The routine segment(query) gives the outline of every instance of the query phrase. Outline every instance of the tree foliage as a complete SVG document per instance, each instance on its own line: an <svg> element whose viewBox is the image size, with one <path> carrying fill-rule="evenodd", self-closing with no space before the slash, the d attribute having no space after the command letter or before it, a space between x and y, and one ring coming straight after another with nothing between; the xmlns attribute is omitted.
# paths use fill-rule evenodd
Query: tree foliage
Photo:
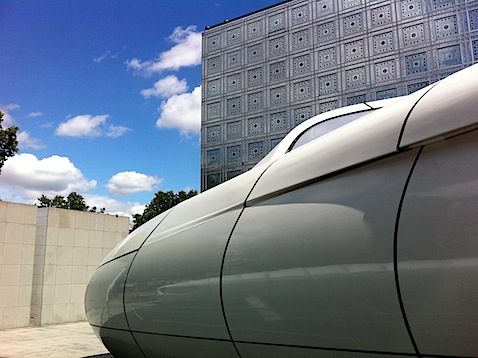
<svg viewBox="0 0 478 358"><path fill-rule="evenodd" d="M190 190L189 192L181 191L174 193L171 191L166 192L160 191L155 194L155 196L149 204L147 204L143 213L144 214L137 214L133 215L134 223L133 230L137 228L151 219L156 216L168 210L181 202L186 200L197 195L198 194L196 190Z"/></svg>
<svg viewBox="0 0 478 358"><path fill-rule="evenodd" d="M19 128L15 126L10 127L5 129L4 130L2 126L3 118L4 113L0 112L0 172L6 160L10 157L14 156L14 154L18 152L18 147L17 132Z"/></svg>
<svg viewBox="0 0 478 358"><path fill-rule="evenodd" d="M44 195L37 199L40 203L40 207L53 207L73 210L84 211L88 211L89 207L86 205L85 200L81 195L75 192L71 192L65 199L63 196L58 195L51 199Z"/></svg>

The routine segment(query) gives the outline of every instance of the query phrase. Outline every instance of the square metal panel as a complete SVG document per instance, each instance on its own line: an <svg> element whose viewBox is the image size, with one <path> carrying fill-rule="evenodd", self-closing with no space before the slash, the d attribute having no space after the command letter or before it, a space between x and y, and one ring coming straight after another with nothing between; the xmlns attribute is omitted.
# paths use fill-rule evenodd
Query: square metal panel
<svg viewBox="0 0 478 358"><path fill-rule="evenodd" d="M294 110L294 125L296 126L299 124L312 117L312 111L310 107L301 107L303 108L298 108Z"/></svg>
<svg viewBox="0 0 478 358"><path fill-rule="evenodd" d="M378 84L379 83L383 81L387 81L398 78L397 77L395 61L394 59L390 60L377 63L374 65L375 73L375 80Z"/></svg>
<svg viewBox="0 0 478 358"><path fill-rule="evenodd" d="M248 143L248 159L255 159L262 158L264 155L264 142L262 141L258 141L260 142L256 142Z"/></svg>
<svg viewBox="0 0 478 358"><path fill-rule="evenodd" d="M323 113L326 112L339 108L339 104L338 100L334 100L332 101L324 102L319 104L319 113Z"/></svg>
<svg viewBox="0 0 478 358"><path fill-rule="evenodd" d="M216 142L221 140L221 126L219 125L215 125L213 126L207 127L206 131L207 133L207 141L208 143L212 142Z"/></svg>
<svg viewBox="0 0 478 358"><path fill-rule="evenodd" d="M228 123L227 124L227 129L226 127L227 134L227 138L228 140L232 140L241 139L243 135L242 134L242 121L236 121Z"/></svg>
<svg viewBox="0 0 478 358"><path fill-rule="evenodd" d="M304 55L293 58L292 62L293 74L295 75L299 75L307 73L309 73L311 69L311 65L310 62L311 62L309 53Z"/></svg>
<svg viewBox="0 0 478 358"><path fill-rule="evenodd" d="M403 37L403 41L406 47L407 46L412 46L424 43L425 41L425 32L424 25L422 22L421 24L417 24L412 26L404 27L402 31Z"/></svg>
<svg viewBox="0 0 478 358"><path fill-rule="evenodd" d="M285 14L283 13L280 13L269 16L269 31L272 32L284 29L285 27Z"/></svg>
<svg viewBox="0 0 478 358"><path fill-rule="evenodd" d="M446 67L460 65L462 62L461 50L460 45L452 45L454 46L450 46L443 48L437 50L438 56L439 68L444 68Z"/></svg>
<svg viewBox="0 0 478 358"><path fill-rule="evenodd" d="M363 0L342 0L342 10L347 10L354 7L358 6L363 5Z"/></svg>
<svg viewBox="0 0 478 358"><path fill-rule="evenodd" d="M242 172L242 171L238 169L237 170L233 170L227 171L226 175L226 179L229 180L243 173Z"/></svg>
<svg viewBox="0 0 478 358"><path fill-rule="evenodd" d="M287 100L286 91L286 86L281 86L274 88L270 89L270 104L273 105L278 105L285 104Z"/></svg>
<svg viewBox="0 0 478 358"><path fill-rule="evenodd" d="M473 60L474 61L478 61L478 40L473 40L475 41L472 41Z"/></svg>
<svg viewBox="0 0 478 358"><path fill-rule="evenodd" d="M221 117L221 104L220 102L217 102L213 103L207 104L207 118L208 120L212 120L217 119Z"/></svg>
<svg viewBox="0 0 478 358"><path fill-rule="evenodd" d="M319 95L326 95L337 92L338 90L338 82L337 75L335 72L334 74L330 74L319 78Z"/></svg>
<svg viewBox="0 0 478 358"><path fill-rule="evenodd" d="M362 39L347 43L344 46L345 59L346 61L350 61L364 58L365 56L364 45L364 41L365 40Z"/></svg>
<svg viewBox="0 0 478 358"><path fill-rule="evenodd" d="M241 98L239 97L235 97L233 98L227 99L227 114L228 116L239 115L241 112Z"/></svg>
<svg viewBox="0 0 478 358"><path fill-rule="evenodd" d="M309 29L302 29L304 30L297 31L292 33L292 49L295 50L301 49L310 45L310 38Z"/></svg>
<svg viewBox="0 0 478 358"><path fill-rule="evenodd" d="M459 33L458 31L458 27L457 20L456 16L448 16L434 21L434 25L436 37L438 39L440 39L455 35Z"/></svg>
<svg viewBox="0 0 478 358"><path fill-rule="evenodd" d="M271 56L278 55L282 55L286 53L286 41L284 36L276 38L270 40L269 43L269 55Z"/></svg>
<svg viewBox="0 0 478 358"><path fill-rule="evenodd" d="M469 18L470 29L473 30L478 30L478 9L474 10L470 10L468 14Z"/></svg>
<svg viewBox="0 0 478 358"><path fill-rule="evenodd" d="M275 81L282 80L286 78L286 62L284 61L280 61L275 63L271 63L269 67L269 73L270 79L271 81Z"/></svg>
<svg viewBox="0 0 478 358"><path fill-rule="evenodd" d="M380 34L373 36L373 52L376 56L377 55L388 52L394 50L394 39L393 32L390 32L392 31Z"/></svg>
<svg viewBox="0 0 478 358"><path fill-rule="evenodd" d="M352 96L347 98L347 105L351 105L358 104L366 102L366 95L364 94L360 94L358 95Z"/></svg>
<svg viewBox="0 0 478 358"><path fill-rule="evenodd" d="M227 162L229 163L233 163L242 162L242 150L241 145L234 145L236 146L231 146L227 147Z"/></svg>
<svg viewBox="0 0 478 358"><path fill-rule="evenodd" d="M330 21L328 22L319 24L317 27L318 41L320 42L324 42L332 40L337 39L337 35L336 22L334 21Z"/></svg>
<svg viewBox="0 0 478 358"><path fill-rule="evenodd" d="M237 50L227 54L227 68L229 69L233 68L237 68L241 66L242 64L242 52L241 50Z"/></svg>
<svg viewBox="0 0 478 358"><path fill-rule="evenodd" d="M254 69L248 70L247 75L248 73L248 86L255 86L263 84L263 70L261 66L260 68L256 68Z"/></svg>
<svg viewBox="0 0 478 358"><path fill-rule="evenodd" d="M324 49L319 51L318 54L318 64L320 69L332 68L338 64L336 52L336 48L335 47L331 47L331 48Z"/></svg>
<svg viewBox="0 0 478 358"><path fill-rule="evenodd" d="M424 81L422 82L416 83L407 85L407 94L410 94L419 90L429 85L429 83L428 81Z"/></svg>
<svg viewBox="0 0 478 358"><path fill-rule="evenodd" d="M215 96L221 94L221 81L220 79L216 79L214 80L208 81L206 86L207 90L206 95L207 93L207 97Z"/></svg>
<svg viewBox="0 0 478 358"><path fill-rule="evenodd" d="M365 85L365 68L363 67L358 67L360 68L356 68L348 70L347 70L345 74L346 84L346 89L350 89L363 86Z"/></svg>
<svg viewBox="0 0 478 358"><path fill-rule="evenodd" d="M248 135L253 135L262 134L264 131L264 120L263 116L259 116L257 117L249 118L248 121Z"/></svg>
<svg viewBox="0 0 478 358"><path fill-rule="evenodd" d="M247 35L248 39L253 39L261 37L263 34L263 28L262 21L260 20L258 20L247 24Z"/></svg>
<svg viewBox="0 0 478 358"><path fill-rule="evenodd" d="M240 44L242 39L241 29L240 27L236 27L236 28L231 29L226 32L226 41L228 46L237 45L235 44Z"/></svg>
<svg viewBox="0 0 478 358"><path fill-rule="evenodd" d="M207 72L208 74L212 74L219 73L222 69L221 62L222 64L221 57L222 56L214 56L216 57L209 58L207 61Z"/></svg>
<svg viewBox="0 0 478 358"><path fill-rule="evenodd" d="M270 127L271 131L276 131L285 129L287 126L287 116L285 110L284 112L280 112L271 114L270 117Z"/></svg>
<svg viewBox="0 0 478 358"><path fill-rule="evenodd" d="M371 12L371 18L372 26L375 27L390 24L392 23L392 6L389 4L372 9Z"/></svg>
<svg viewBox="0 0 478 358"><path fill-rule="evenodd" d="M432 0L432 6L434 10L440 10L449 8L455 5L456 4L455 0Z"/></svg>
<svg viewBox="0 0 478 358"><path fill-rule="evenodd" d="M349 35L356 34L362 31L363 29L363 25L362 12L346 16L343 17L343 32L345 35Z"/></svg>
<svg viewBox="0 0 478 358"><path fill-rule="evenodd" d="M419 54L414 54L406 56L405 55L405 60L406 74L409 75L414 75L412 74L427 72L428 70L428 62L426 57L426 53L417 53Z"/></svg>
<svg viewBox="0 0 478 358"><path fill-rule="evenodd" d="M400 7L402 19L404 19L420 15L423 13L423 8L422 1L420 0L401 0L400 3Z"/></svg>
<svg viewBox="0 0 478 358"><path fill-rule="evenodd" d="M207 38L207 48L208 52L211 52L216 51L221 49L221 38L220 34L216 34L208 37Z"/></svg>
<svg viewBox="0 0 478 358"><path fill-rule="evenodd" d="M253 111L260 110L264 108L264 104L263 93L261 90L260 92L256 92L254 93L248 94L248 109L249 111Z"/></svg>
<svg viewBox="0 0 478 358"><path fill-rule="evenodd" d="M221 160L220 149L218 148L216 149L208 150L206 154L207 158L207 166L209 167L213 167L218 166L221 164Z"/></svg>
<svg viewBox="0 0 478 358"><path fill-rule="evenodd" d="M397 97L397 89L395 88L390 88L392 89L388 89L377 91L376 94L376 100L380 100L385 99Z"/></svg>
<svg viewBox="0 0 478 358"><path fill-rule="evenodd" d="M236 73L238 74L235 74L227 76L226 81L227 86L226 87L228 92L231 92L239 90L242 88L242 77L240 73Z"/></svg>
<svg viewBox="0 0 478 358"><path fill-rule="evenodd" d="M306 81L301 81L296 83L295 82L293 86L294 92L294 100L300 100L308 98L312 97L311 96L311 89L312 91L311 85L311 81L309 80L304 80Z"/></svg>
<svg viewBox="0 0 478 358"><path fill-rule="evenodd" d="M317 14L319 18L324 16L333 15L335 12L335 0L318 0L316 3Z"/></svg>
<svg viewBox="0 0 478 358"><path fill-rule="evenodd" d="M308 4L306 4L292 9L291 12L292 24L294 25L298 25L307 22L309 19L309 8Z"/></svg>
<svg viewBox="0 0 478 358"><path fill-rule="evenodd" d="M248 47L247 50L247 59L248 63L253 63L258 62L264 59L264 52L262 43L258 44L256 44Z"/></svg>
<svg viewBox="0 0 478 358"><path fill-rule="evenodd" d="M207 184L207 188L211 188L221 183L220 177L220 173L215 173L213 174L208 174L206 177Z"/></svg>

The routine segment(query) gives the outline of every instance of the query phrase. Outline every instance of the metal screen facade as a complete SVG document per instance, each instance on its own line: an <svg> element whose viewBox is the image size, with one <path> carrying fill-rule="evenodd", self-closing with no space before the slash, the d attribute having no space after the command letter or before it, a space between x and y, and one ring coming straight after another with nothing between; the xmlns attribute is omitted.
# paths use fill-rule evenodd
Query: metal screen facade
<svg viewBox="0 0 478 358"><path fill-rule="evenodd" d="M201 190L206 190L251 168L262 158L295 126L314 115L346 105L409 94L478 61L478 0L291 0L206 29L203 34L202 89Z"/></svg>

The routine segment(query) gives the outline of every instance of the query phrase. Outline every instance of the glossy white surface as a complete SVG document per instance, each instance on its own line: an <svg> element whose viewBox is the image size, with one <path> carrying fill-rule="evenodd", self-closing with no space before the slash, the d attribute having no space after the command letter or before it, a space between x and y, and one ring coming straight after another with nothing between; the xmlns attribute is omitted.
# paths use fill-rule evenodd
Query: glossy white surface
<svg viewBox="0 0 478 358"><path fill-rule="evenodd" d="M229 339L224 320L221 306L219 280L222 258L229 235L241 211L235 210L170 235L157 240L154 233L138 253L129 272L125 293L125 307L130 328L136 331L197 337Z"/></svg>
<svg viewBox="0 0 478 358"><path fill-rule="evenodd" d="M367 115L316 140L288 153L272 164L267 170L268 175L257 184L247 200L251 202L262 199L272 193L286 190L308 180L313 180L340 170L396 152L400 132L406 117L413 106L423 94L423 90L415 92L415 93ZM313 157L313 161L307 160Z"/></svg>
<svg viewBox="0 0 478 358"><path fill-rule="evenodd" d="M399 280L407 316L418 347L422 353L432 355L477 356L478 348L478 206L478 130L430 146L424 150L413 173L401 213L398 240Z"/></svg>
<svg viewBox="0 0 478 358"><path fill-rule="evenodd" d="M455 132L461 128L478 125L478 102L477 98L478 88L478 65L474 65L463 70L441 81L429 91L414 109L407 122L400 145L402 147L406 147L418 142L426 141L437 136L444 136L451 132Z"/></svg>
<svg viewBox="0 0 478 358"><path fill-rule="evenodd" d="M412 151L353 170L321 182L305 186L246 208L233 233L226 254L223 277L223 297L226 316L232 336L235 341L294 345L349 350L408 353L414 352L403 321L395 286L393 264L394 226L401 195L408 175L418 151ZM314 157L306 157L303 162L304 167L313 170ZM258 181L268 180L269 171ZM303 171L305 178L310 173Z"/></svg>
<svg viewBox="0 0 478 358"><path fill-rule="evenodd" d="M114 328L119 329L129 329L125 316L123 301L123 293L126 276L135 253L130 253L106 264L100 267L96 270L87 287L85 298L85 307L88 320L90 324L100 327Z"/></svg>

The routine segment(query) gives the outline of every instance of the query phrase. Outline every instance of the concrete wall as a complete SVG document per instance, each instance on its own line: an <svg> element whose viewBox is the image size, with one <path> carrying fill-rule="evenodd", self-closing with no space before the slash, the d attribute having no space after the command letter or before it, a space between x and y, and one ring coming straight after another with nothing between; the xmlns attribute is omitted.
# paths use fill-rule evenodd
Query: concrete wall
<svg viewBox="0 0 478 358"><path fill-rule="evenodd" d="M110 250L116 246L128 233L129 221L127 217L123 217L53 208L37 208L33 206L4 202L0 203L0 328L9 328L26 326L30 324L41 325L85 320L84 306L83 302L86 285L97 266Z"/></svg>

